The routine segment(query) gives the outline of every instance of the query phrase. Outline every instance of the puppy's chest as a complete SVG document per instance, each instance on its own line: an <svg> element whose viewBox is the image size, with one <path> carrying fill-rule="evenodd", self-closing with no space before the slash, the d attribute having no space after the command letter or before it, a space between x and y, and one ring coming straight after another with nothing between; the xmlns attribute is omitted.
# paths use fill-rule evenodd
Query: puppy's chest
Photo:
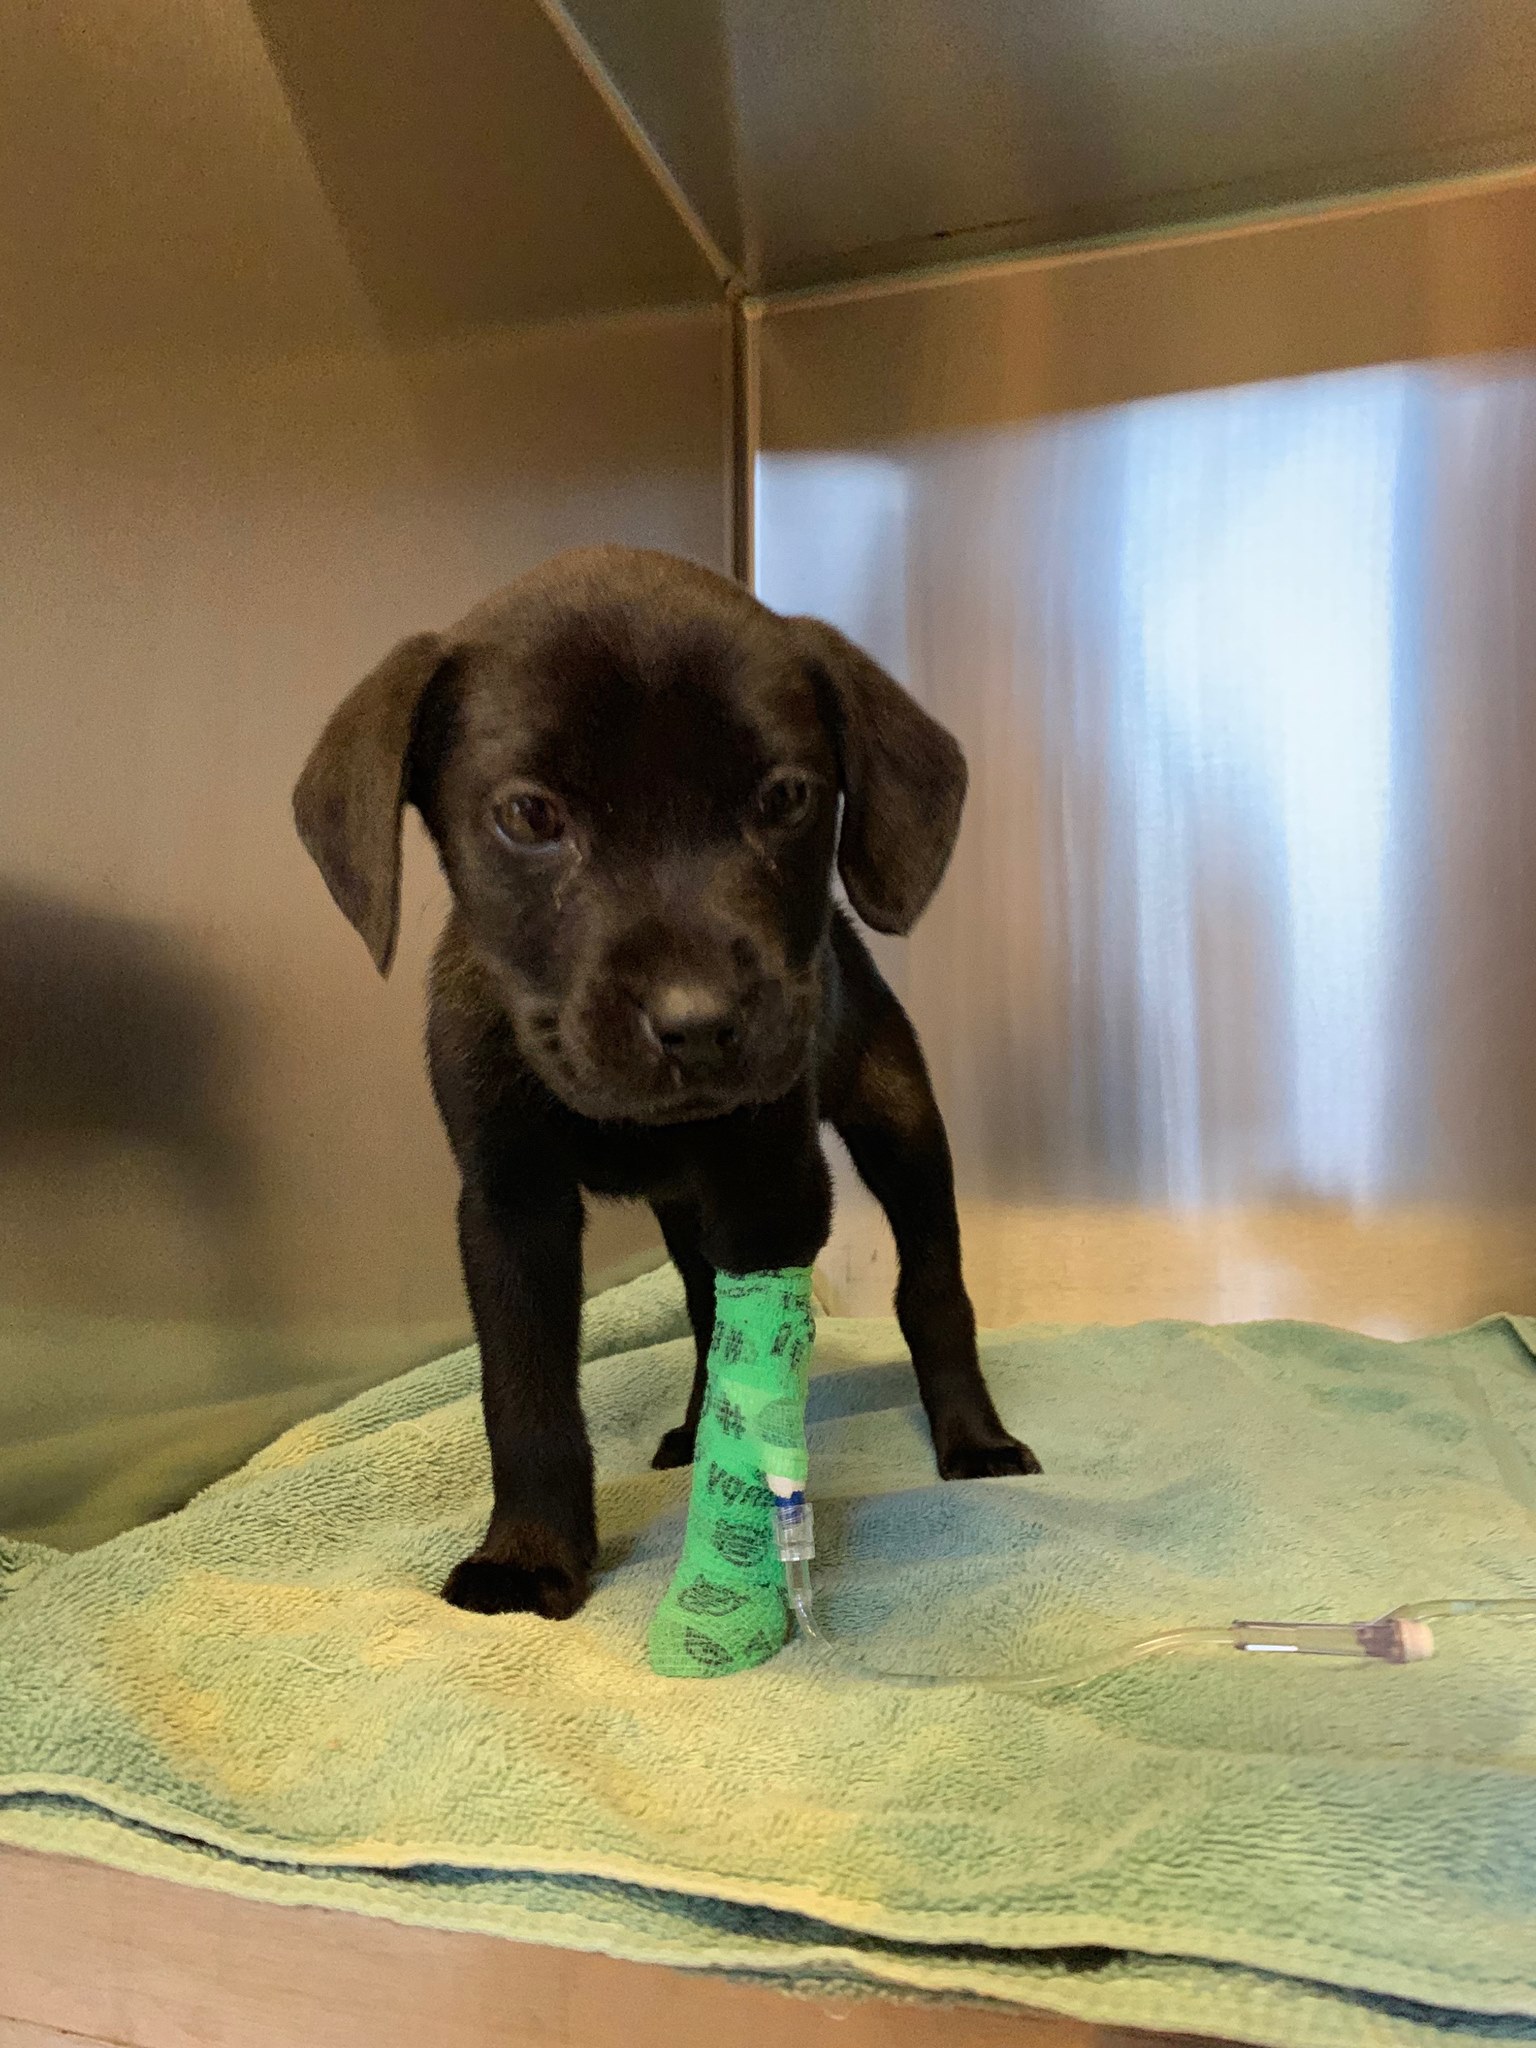
<svg viewBox="0 0 1536 2048"><path fill-rule="evenodd" d="M696 1146L690 1146L677 1132L590 1126L567 1134L568 1158L576 1179L587 1192L603 1197L655 1201L684 1200L699 1192L700 1167Z"/></svg>

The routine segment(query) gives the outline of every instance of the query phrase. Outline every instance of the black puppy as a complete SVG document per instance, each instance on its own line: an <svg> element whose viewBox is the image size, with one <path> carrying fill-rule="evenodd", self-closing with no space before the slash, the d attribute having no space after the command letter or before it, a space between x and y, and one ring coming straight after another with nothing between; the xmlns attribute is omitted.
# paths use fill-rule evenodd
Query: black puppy
<svg viewBox="0 0 1536 2048"><path fill-rule="evenodd" d="M817 1126L830 1120L891 1221L901 1261L896 1304L945 1478L1034 1472L1036 1460L1001 1424L978 1367L973 1313L964 1289L949 1147L912 1026L830 893L834 857L853 909L877 931L906 932L938 886L958 831L967 774L959 747L882 669L827 625L774 615L733 582L662 554L606 548L559 557L485 602L446 634L408 638L344 700L319 740L294 793L298 829L336 901L386 972L396 942L402 805L415 803L436 845L455 900L432 971L428 1043L433 1088L463 1179L458 1215L463 1266L480 1346L495 1503L484 1543L449 1576L444 1596L464 1608L570 1616L585 1600L597 1550L592 1461L577 1388L583 1192L648 1201L684 1282L699 1361L685 1420L662 1439L657 1466L690 1462L713 1323L714 1274L810 1264L828 1237L832 1197Z"/></svg>

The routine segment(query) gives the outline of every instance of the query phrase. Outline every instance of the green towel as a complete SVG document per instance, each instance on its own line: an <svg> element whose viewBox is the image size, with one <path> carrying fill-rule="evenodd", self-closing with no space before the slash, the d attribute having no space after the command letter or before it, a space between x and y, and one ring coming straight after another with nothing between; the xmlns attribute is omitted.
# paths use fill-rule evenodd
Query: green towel
<svg viewBox="0 0 1536 2048"><path fill-rule="evenodd" d="M0 1838L276 1900L317 1903L837 1992L875 1988L1045 2007L1089 2019L1320 2048L1444 2035L1536 2043L1536 1631L1489 1621L1446 1626L1435 1661L1406 1669L1232 1656L1139 1665L1047 1702L980 1691L898 1691L838 1677L801 1643L757 1671L704 1686L652 1676L645 1630L680 1548L689 1474L648 1469L656 1437L680 1414L693 1364L676 1281L661 1273L589 1305L584 1389L598 1456L603 1552L594 1600L567 1625L449 1610L433 1591L483 1526L490 1485L470 1351L423 1368L296 1428L179 1514L77 1556L0 1547ZM1512 1597L1536 1590L1522 1457L1536 1451L1535 1326L1507 1318L1445 1340L1401 1345L1297 1325L1022 1331L986 1337L985 1362L1003 1414L1042 1454L1045 1477L939 1486L900 1339L887 1323L820 1323L808 1434L824 1619L866 1658L947 1670L1053 1666L1166 1626L1247 1618L1354 1618L1436 1594Z"/></svg>

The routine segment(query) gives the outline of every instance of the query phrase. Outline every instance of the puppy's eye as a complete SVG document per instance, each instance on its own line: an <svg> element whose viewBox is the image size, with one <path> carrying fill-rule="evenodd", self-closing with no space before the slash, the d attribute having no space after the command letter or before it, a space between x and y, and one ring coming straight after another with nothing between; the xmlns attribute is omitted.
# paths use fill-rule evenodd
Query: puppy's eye
<svg viewBox="0 0 1536 2048"><path fill-rule="evenodd" d="M761 825L775 829L785 829L802 823L810 811L812 799L812 785L806 776L791 771L772 777L759 793L756 806L757 820Z"/></svg>
<svg viewBox="0 0 1536 2048"><path fill-rule="evenodd" d="M517 848L535 848L551 846L563 838L567 828L565 816L555 799L537 791L517 791L503 796L493 805L492 818L496 831L504 841Z"/></svg>

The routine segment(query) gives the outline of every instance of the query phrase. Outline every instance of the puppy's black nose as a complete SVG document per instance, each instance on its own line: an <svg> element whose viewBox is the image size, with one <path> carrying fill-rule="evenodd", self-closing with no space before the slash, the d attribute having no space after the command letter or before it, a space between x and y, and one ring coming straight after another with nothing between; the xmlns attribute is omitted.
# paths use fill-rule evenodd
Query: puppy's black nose
<svg viewBox="0 0 1536 2048"><path fill-rule="evenodd" d="M721 1071L735 1062L739 1046L739 1021L735 1004L718 990L704 985L678 982L655 989L641 1004L643 1023L649 1037L686 1078L698 1078Z"/></svg>

